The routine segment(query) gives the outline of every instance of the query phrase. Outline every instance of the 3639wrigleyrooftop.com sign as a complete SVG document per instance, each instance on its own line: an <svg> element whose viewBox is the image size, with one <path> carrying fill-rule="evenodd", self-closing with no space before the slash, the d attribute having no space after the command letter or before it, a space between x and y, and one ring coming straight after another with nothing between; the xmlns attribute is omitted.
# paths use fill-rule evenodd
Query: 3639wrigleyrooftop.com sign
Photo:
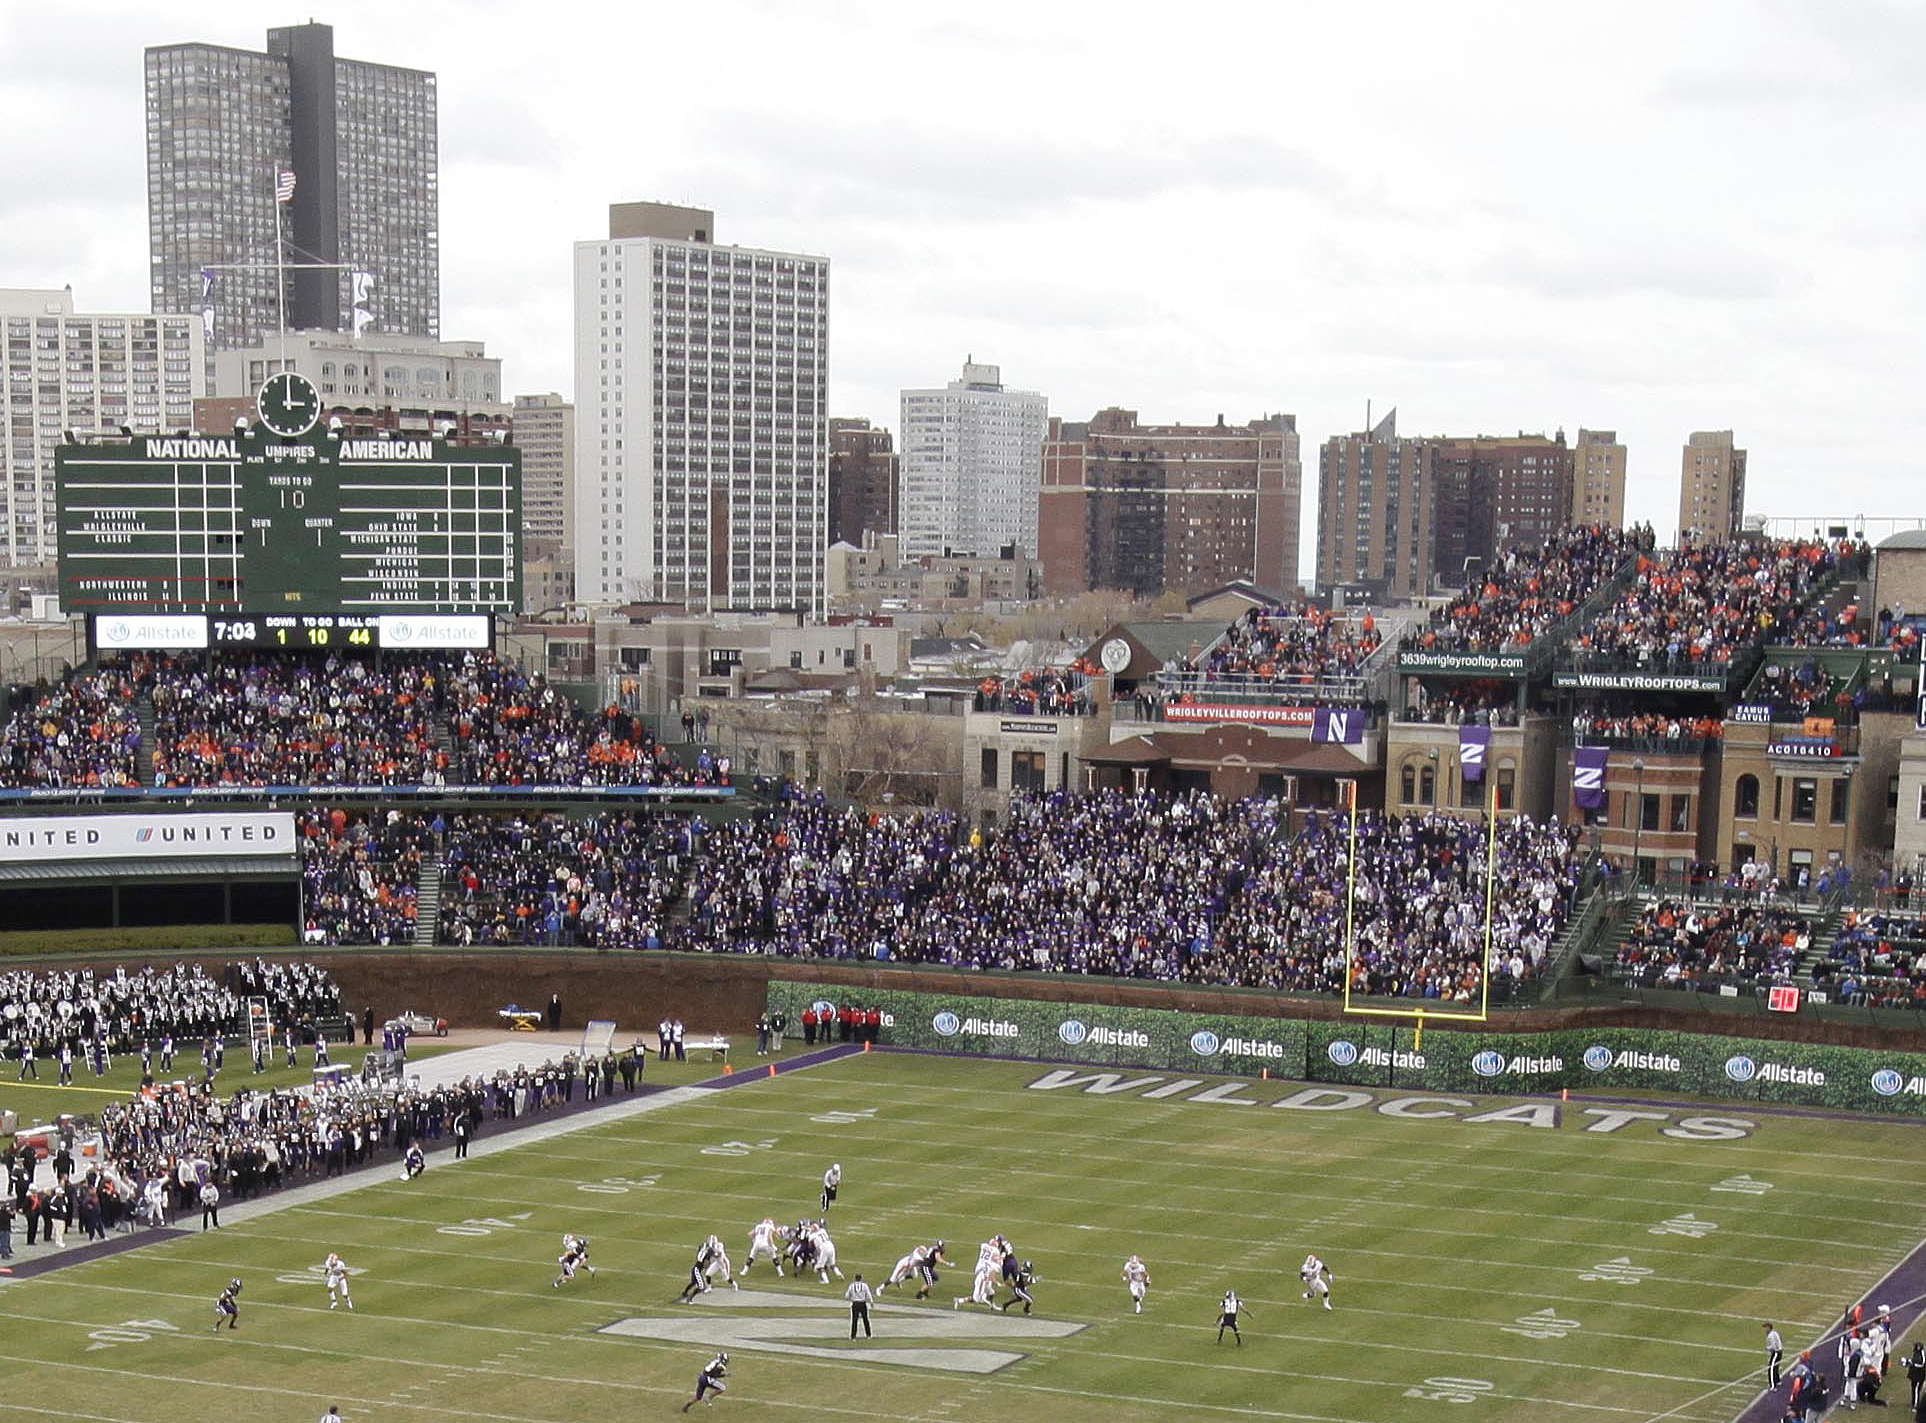
<svg viewBox="0 0 1926 1423"><path fill-rule="evenodd" d="M135 859L294 855L298 848L292 812L240 812L146 813L63 816L0 817L0 864L45 863L77 859Z"/></svg>

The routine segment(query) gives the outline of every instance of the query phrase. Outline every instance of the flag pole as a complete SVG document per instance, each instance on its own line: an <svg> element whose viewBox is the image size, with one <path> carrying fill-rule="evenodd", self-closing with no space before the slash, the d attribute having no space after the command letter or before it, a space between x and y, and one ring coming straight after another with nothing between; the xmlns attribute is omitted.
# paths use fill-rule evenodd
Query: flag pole
<svg viewBox="0 0 1926 1423"><path fill-rule="evenodd" d="M279 334L279 365L282 370L286 369L286 345L287 335L285 269L285 251L281 215L282 204L279 191L281 181L280 169L271 170L271 196L276 226L276 281Z"/></svg>

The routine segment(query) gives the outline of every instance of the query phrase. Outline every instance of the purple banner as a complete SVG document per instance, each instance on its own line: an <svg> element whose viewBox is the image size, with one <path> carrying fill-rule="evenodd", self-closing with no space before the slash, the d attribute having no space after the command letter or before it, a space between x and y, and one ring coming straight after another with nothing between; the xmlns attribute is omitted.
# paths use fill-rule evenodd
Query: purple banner
<svg viewBox="0 0 1926 1423"><path fill-rule="evenodd" d="M1574 803L1580 809L1599 810L1605 803L1604 779L1608 758L1608 747L1575 747L1573 766L1573 781Z"/></svg>
<svg viewBox="0 0 1926 1423"><path fill-rule="evenodd" d="M1490 735L1489 727L1478 725L1466 725L1461 727L1460 740L1460 767L1463 781L1468 784L1479 783L1483 780Z"/></svg>
<svg viewBox="0 0 1926 1423"><path fill-rule="evenodd" d="M1367 713L1361 708L1320 708L1314 711L1312 741L1324 743L1358 744L1362 743Z"/></svg>

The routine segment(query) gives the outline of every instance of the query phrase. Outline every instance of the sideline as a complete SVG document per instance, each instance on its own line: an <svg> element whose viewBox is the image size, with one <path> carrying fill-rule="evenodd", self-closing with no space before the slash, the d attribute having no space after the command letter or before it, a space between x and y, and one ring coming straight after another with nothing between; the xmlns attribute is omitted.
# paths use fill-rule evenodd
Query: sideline
<svg viewBox="0 0 1926 1423"><path fill-rule="evenodd" d="M479 1159L583 1130L702 1100L707 1093L765 1080L862 1052L860 1045L841 1044L773 1063L675 1087L641 1085L634 1093L590 1102L567 1103L541 1116L519 1118L471 1141L468 1156ZM221 1205L224 1223L243 1223L289 1209L325 1201L394 1177L400 1158L384 1151L379 1161L368 1162L339 1177L285 1187L266 1196ZM174 1225L158 1228L142 1227L101 1241L20 1258L0 1276L1 1287L135 1249L202 1234L191 1227L191 1209ZM429 1163L455 1167L451 1137L425 1145Z"/></svg>

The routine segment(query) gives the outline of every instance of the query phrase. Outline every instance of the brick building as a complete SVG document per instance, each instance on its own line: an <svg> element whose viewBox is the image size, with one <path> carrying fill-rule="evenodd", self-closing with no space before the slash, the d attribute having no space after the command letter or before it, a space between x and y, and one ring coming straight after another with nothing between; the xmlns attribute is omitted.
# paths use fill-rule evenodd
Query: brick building
<svg viewBox="0 0 1926 1423"><path fill-rule="evenodd" d="M1044 448L1038 536L1046 592L1057 597L1099 588L1119 588L1144 597L1172 590L1191 592L1242 580L1286 594L1296 586L1302 475L1295 416L1280 413L1232 427L1220 416L1214 425L1139 425L1136 412L1112 407L1081 423L1052 418Z"/></svg>

